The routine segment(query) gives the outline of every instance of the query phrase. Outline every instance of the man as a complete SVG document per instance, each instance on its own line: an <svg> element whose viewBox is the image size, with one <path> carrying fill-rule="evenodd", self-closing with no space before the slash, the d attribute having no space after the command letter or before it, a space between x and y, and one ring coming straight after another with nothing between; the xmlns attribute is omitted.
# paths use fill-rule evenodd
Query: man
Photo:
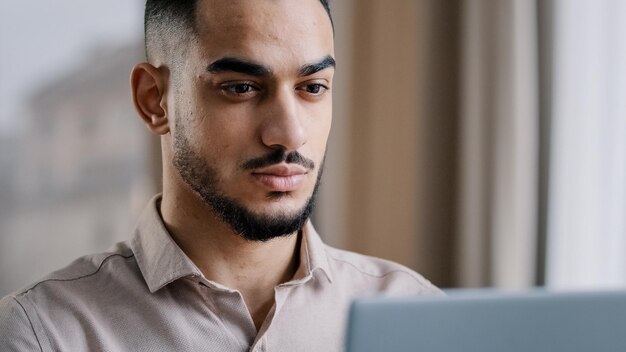
<svg viewBox="0 0 626 352"><path fill-rule="evenodd" d="M26 289L0 300L0 351L342 351L347 309L353 297L366 294L419 294L440 293L430 283L414 272L395 263L334 249L324 245L308 221L321 176L331 120L333 74L335 69L332 23L326 0L209 0L187 1L148 0L146 6L146 43L148 62L137 65L131 75L131 88L137 112L151 131L161 136L163 160L163 193L152 200L140 219L132 241L120 243L106 253L86 256Z"/></svg>

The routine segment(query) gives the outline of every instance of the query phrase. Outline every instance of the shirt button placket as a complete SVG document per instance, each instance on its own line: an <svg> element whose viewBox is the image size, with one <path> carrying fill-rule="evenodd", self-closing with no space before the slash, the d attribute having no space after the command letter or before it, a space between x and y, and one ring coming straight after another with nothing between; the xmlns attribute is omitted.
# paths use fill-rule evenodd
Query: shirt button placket
<svg viewBox="0 0 626 352"><path fill-rule="evenodd" d="M250 352L265 352L266 350L264 340L260 341L259 342L255 347L251 347L250 350Z"/></svg>

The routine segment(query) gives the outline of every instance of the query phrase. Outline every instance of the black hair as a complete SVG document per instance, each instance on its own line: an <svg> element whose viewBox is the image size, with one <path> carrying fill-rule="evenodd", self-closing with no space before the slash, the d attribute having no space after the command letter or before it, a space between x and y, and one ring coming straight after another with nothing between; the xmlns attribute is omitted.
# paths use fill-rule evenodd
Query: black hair
<svg viewBox="0 0 626 352"><path fill-rule="evenodd" d="M196 27L195 18L196 14L197 0L147 0L145 7L144 25L145 35L145 47L147 59L151 60L155 50L164 50L167 57L169 57L180 49L179 43L190 39L189 36L196 33ZM320 2L329 16L331 23L334 27L328 0L320 0Z"/></svg>

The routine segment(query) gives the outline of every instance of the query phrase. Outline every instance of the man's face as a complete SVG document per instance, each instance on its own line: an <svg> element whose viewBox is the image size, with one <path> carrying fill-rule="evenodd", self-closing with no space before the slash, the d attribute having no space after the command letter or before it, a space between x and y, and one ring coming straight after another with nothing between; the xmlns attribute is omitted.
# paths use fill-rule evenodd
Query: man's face
<svg viewBox="0 0 626 352"><path fill-rule="evenodd" d="M197 11L198 39L190 44L186 60L173 74L168 106L175 123L172 127L173 143L173 164L187 187L191 188L214 211L237 232L250 240L264 240L295 232L308 217L321 172L331 121L332 100L330 92L334 70L333 32L330 21L319 0L221 0L199 1Z"/></svg>

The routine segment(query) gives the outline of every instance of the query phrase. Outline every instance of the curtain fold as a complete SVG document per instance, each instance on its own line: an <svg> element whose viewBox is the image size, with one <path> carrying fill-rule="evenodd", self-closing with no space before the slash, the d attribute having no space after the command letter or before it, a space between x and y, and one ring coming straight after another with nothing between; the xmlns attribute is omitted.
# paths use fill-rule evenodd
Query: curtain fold
<svg viewBox="0 0 626 352"><path fill-rule="evenodd" d="M551 168L548 223L548 252L546 284L551 287L626 287L626 42L623 37L626 32L626 5L625 1L599 0L555 0L553 83L552 126Z"/></svg>
<svg viewBox="0 0 626 352"><path fill-rule="evenodd" d="M535 285L535 272L537 237L538 147L538 74L537 11L535 2L523 0L490 1L486 0L464 0L462 8L460 151L458 240L456 244L457 266L457 282L459 286L468 287L490 286L504 288L521 288Z"/></svg>

